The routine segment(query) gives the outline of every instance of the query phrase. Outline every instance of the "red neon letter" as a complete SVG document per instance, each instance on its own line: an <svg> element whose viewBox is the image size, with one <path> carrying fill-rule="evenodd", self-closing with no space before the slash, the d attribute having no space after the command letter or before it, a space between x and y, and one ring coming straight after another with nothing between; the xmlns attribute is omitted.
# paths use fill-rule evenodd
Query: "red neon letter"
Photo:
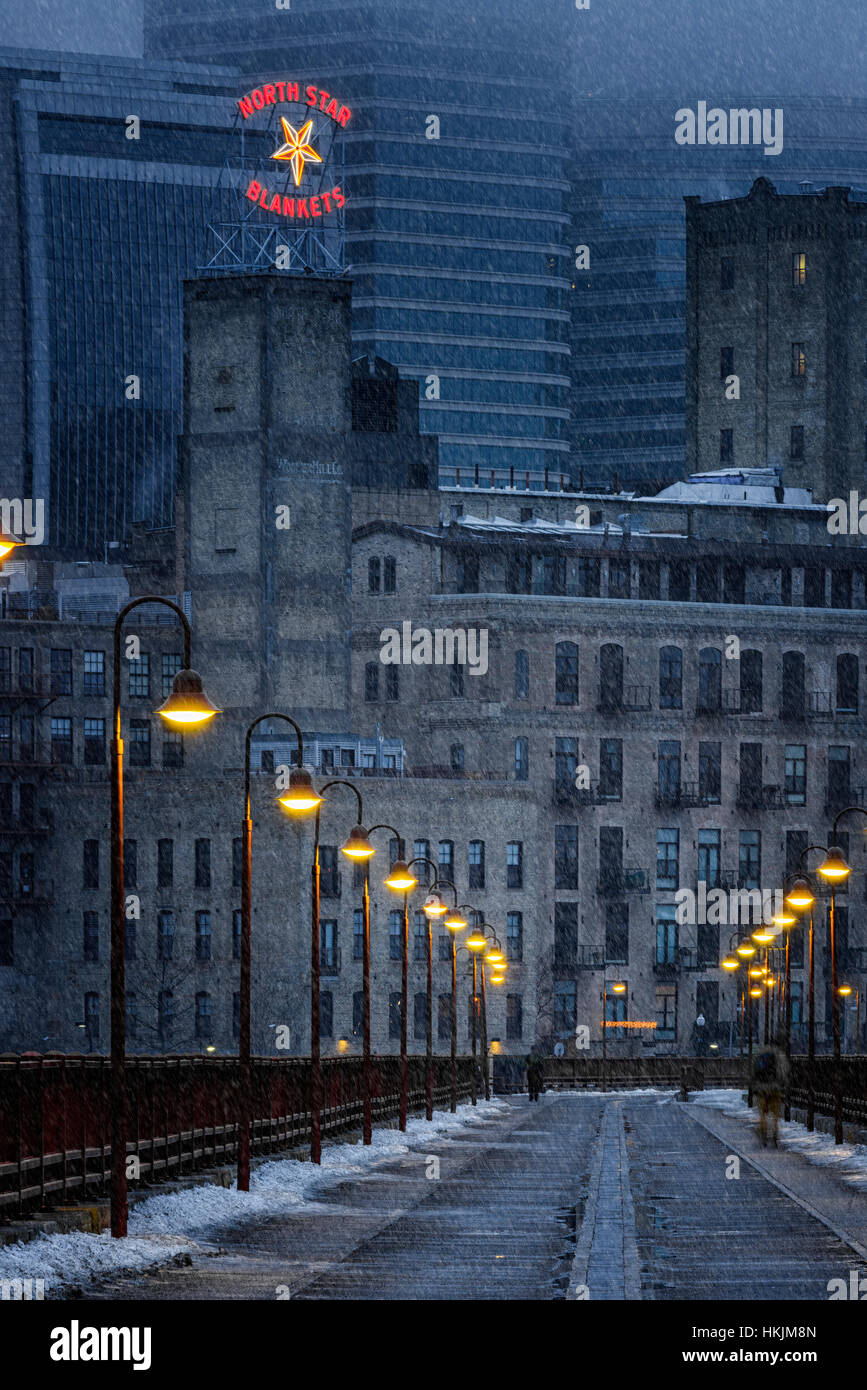
<svg viewBox="0 0 867 1390"><path fill-rule="evenodd" d="M300 102L300 88L298 82L286 83L286 102Z"/></svg>
<svg viewBox="0 0 867 1390"><path fill-rule="evenodd" d="M317 88L311 85L306 88L306 104L313 106L316 106L317 96Z"/></svg>
<svg viewBox="0 0 867 1390"><path fill-rule="evenodd" d="M345 198L340 187L335 187L333 194L337 207L343 207L345 202Z"/></svg>
<svg viewBox="0 0 867 1390"><path fill-rule="evenodd" d="M282 211L284 216L289 217L294 217L295 203L294 198L284 197Z"/></svg>
<svg viewBox="0 0 867 1390"><path fill-rule="evenodd" d="M253 113L253 108L249 97L245 97L238 100L239 108L245 119L249 118Z"/></svg>
<svg viewBox="0 0 867 1390"><path fill-rule="evenodd" d="M321 217L321 213L320 200L319 196L312 196L310 199L310 208L312 217Z"/></svg>
<svg viewBox="0 0 867 1390"><path fill-rule="evenodd" d="M261 89L255 89L251 94L251 99L253 104L257 110L261 110L264 106L265 102Z"/></svg>
<svg viewBox="0 0 867 1390"><path fill-rule="evenodd" d="M350 109L345 107L340 107L340 111L337 118L339 123L344 128L351 117L351 113Z"/></svg>
<svg viewBox="0 0 867 1390"><path fill-rule="evenodd" d="M261 190L261 185L254 179L250 184L246 194L249 199L253 201L257 201Z"/></svg>
<svg viewBox="0 0 867 1390"><path fill-rule="evenodd" d="M263 89L266 104L275 104L276 100L276 92L274 84L266 84Z"/></svg>

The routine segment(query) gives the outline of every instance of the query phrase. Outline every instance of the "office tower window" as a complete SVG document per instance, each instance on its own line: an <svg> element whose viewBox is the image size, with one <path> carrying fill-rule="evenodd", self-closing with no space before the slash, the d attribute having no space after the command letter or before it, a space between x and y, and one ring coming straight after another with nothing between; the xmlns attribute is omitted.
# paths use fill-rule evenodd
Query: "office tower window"
<svg viewBox="0 0 867 1390"><path fill-rule="evenodd" d="M793 342L791 345L791 375L794 377L804 377L806 374L806 346L804 342Z"/></svg>
<svg viewBox="0 0 867 1390"><path fill-rule="evenodd" d="M515 654L514 687L514 700L527 700L529 696L529 653L524 650L517 650Z"/></svg>
<svg viewBox="0 0 867 1390"><path fill-rule="evenodd" d="M131 659L128 663L128 693L130 698L150 698L150 669L149 656L148 652L142 652L138 659Z"/></svg>
<svg viewBox="0 0 867 1390"><path fill-rule="evenodd" d="M792 258L792 282L793 286L797 287L804 286L806 279L806 254L803 252L794 252Z"/></svg>
<svg viewBox="0 0 867 1390"><path fill-rule="evenodd" d="M83 655L84 670L83 693L87 696L101 696L105 694L105 655L103 651L85 651Z"/></svg>

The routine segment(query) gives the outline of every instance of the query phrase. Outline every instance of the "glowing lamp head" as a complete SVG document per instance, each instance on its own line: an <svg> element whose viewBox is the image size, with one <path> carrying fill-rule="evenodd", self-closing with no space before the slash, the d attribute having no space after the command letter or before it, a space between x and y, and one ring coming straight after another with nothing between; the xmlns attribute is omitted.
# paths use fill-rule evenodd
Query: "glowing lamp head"
<svg viewBox="0 0 867 1390"><path fill-rule="evenodd" d="M611 989L613 994L621 995L625 993L627 988L626 983L618 982L611 985Z"/></svg>
<svg viewBox="0 0 867 1390"><path fill-rule="evenodd" d="M740 943L736 949L736 953L744 959L748 959L756 954L756 947L746 940Z"/></svg>
<svg viewBox="0 0 867 1390"><path fill-rule="evenodd" d="M830 883L843 882L849 875L851 870L843 855L842 850L838 847L830 847L823 863L818 866L818 872Z"/></svg>
<svg viewBox="0 0 867 1390"><path fill-rule="evenodd" d="M759 929L752 933L753 940L759 945L763 946L771 944L775 938L775 934L765 929Z"/></svg>
<svg viewBox="0 0 867 1390"><path fill-rule="evenodd" d="M804 911L813 906L815 899L808 883L805 879L799 878L793 884L785 898L785 902L795 911Z"/></svg>
<svg viewBox="0 0 867 1390"><path fill-rule="evenodd" d="M397 892L410 892L417 884L417 880L405 862L398 859L392 867L388 876L384 881L388 887Z"/></svg>
<svg viewBox="0 0 867 1390"><path fill-rule="evenodd" d="M343 854L354 861L362 862L373 856L375 852L374 848L370 842L365 828L357 824L351 831L345 843L340 849Z"/></svg>
<svg viewBox="0 0 867 1390"><path fill-rule="evenodd" d="M750 968L748 973L750 978L755 979L763 978L764 974L766 973L762 967L754 966Z"/></svg>
<svg viewBox="0 0 867 1390"><path fill-rule="evenodd" d="M845 984L838 987L838 994L844 997L851 995L853 991L851 986Z"/></svg>
<svg viewBox="0 0 867 1390"><path fill-rule="evenodd" d="M424 913L430 918L437 918L443 916L448 912L448 908L437 892L431 892L428 896L423 906Z"/></svg>
<svg viewBox="0 0 867 1390"><path fill-rule="evenodd" d="M736 959L734 957L728 956L721 963L722 968L728 971L734 971L738 969L740 962Z"/></svg>
<svg viewBox="0 0 867 1390"><path fill-rule="evenodd" d="M444 919L444 926L453 932L457 932L466 928L467 922L456 909L450 909L447 913Z"/></svg>
<svg viewBox="0 0 867 1390"><path fill-rule="evenodd" d="M4 560L19 543L18 541L0 532L0 563Z"/></svg>
<svg viewBox="0 0 867 1390"><path fill-rule="evenodd" d="M478 952L484 950L487 945L487 939L480 927L474 927L466 941L466 945L471 951Z"/></svg>
<svg viewBox="0 0 867 1390"><path fill-rule="evenodd" d="M763 991L757 987L752 987L749 992L752 998L758 998L762 997Z"/></svg>
<svg viewBox="0 0 867 1390"><path fill-rule="evenodd" d="M201 724L220 712L207 697L204 692L201 678L197 672L191 669L185 669L177 672L174 678L172 692L156 712L167 721L180 726Z"/></svg>
<svg viewBox="0 0 867 1390"><path fill-rule="evenodd" d="M788 928L796 924L797 918L793 913L782 911L772 915L771 921L774 926L780 928Z"/></svg>
<svg viewBox="0 0 867 1390"><path fill-rule="evenodd" d="M487 954L485 958L486 962L492 965L496 966L500 969L504 968L505 957L502 951L498 947L493 947Z"/></svg>
<svg viewBox="0 0 867 1390"><path fill-rule="evenodd" d="M290 773L288 789L278 797L279 804L288 811L298 814L303 814L313 810L322 803L322 797L315 791L309 772L303 768L293 768Z"/></svg>
<svg viewBox="0 0 867 1390"><path fill-rule="evenodd" d="M504 983L505 977L503 974L492 974L491 979L491 983L494 985L500 985Z"/></svg>

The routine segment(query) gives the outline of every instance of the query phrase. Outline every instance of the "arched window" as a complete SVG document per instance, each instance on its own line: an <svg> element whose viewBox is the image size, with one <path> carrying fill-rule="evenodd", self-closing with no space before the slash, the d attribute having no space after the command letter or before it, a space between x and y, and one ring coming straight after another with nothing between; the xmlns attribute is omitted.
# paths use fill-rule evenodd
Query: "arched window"
<svg viewBox="0 0 867 1390"><path fill-rule="evenodd" d="M616 644L604 644L600 650L600 708L612 710L621 708L623 703L623 648Z"/></svg>
<svg viewBox="0 0 867 1390"><path fill-rule="evenodd" d="M741 651L740 662L740 708L742 713L761 713L763 700L763 660L761 651L753 649Z"/></svg>
<svg viewBox="0 0 867 1390"><path fill-rule="evenodd" d="M721 707L721 685L722 655L720 650L715 648L703 648L699 654L699 683L697 707L699 711L709 712L718 711Z"/></svg>
<svg viewBox="0 0 867 1390"><path fill-rule="evenodd" d="M381 585L381 563L379 557L371 557L368 561L368 591L371 593L379 593Z"/></svg>
<svg viewBox="0 0 867 1390"><path fill-rule="evenodd" d="M802 719L805 714L806 697L805 692L805 658L803 653L794 651L783 652L781 679L780 710L782 719Z"/></svg>
<svg viewBox="0 0 867 1390"><path fill-rule="evenodd" d="M682 709L683 666L681 649L675 646L666 646L660 649L659 660L659 708Z"/></svg>
<svg viewBox="0 0 867 1390"><path fill-rule="evenodd" d="M557 643L555 660L556 666L556 705L577 705L579 701L579 660L577 643L566 641Z"/></svg>

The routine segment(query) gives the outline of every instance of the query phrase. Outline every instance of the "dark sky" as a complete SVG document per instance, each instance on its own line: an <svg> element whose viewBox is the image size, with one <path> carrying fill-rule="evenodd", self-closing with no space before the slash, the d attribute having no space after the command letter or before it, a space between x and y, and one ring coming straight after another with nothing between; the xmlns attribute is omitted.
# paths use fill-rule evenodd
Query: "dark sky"
<svg viewBox="0 0 867 1390"><path fill-rule="evenodd" d="M599 96L627 97L650 91L663 91L693 99L720 93L867 96L867 3L863 0L590 0L590 9L575 13L579 88ZM141 53L141 0L0 0L0 42L4 46L27 46L132 55ZM465 13L471 4L480 4L489 20L500 4L531 8L543 26L547 7L573 9L573 0L454 0L456 14ZM316 12L317 0L292 0L297 12ZM252 14L270 6L268 0L242 0ZM200 5L203 27L213 22L207 2Z"/></svg>

